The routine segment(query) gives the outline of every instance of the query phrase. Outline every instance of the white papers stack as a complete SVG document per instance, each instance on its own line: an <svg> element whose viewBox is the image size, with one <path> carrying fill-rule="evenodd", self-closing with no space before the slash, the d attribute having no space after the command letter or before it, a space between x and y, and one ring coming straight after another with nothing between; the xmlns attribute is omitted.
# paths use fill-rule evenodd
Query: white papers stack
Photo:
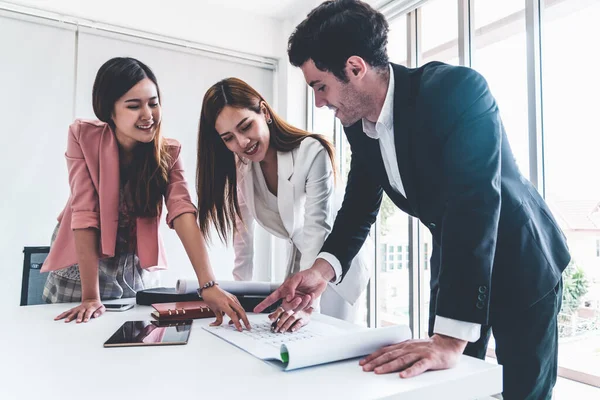
<svg viewBox="0 0 600 400"><path fill-rule="evenodd" d="M319 321L311 321L308 325L293 333L273 333L269 331L271 323L265 314L248 315L252 326L252 331L237 332L234 327L225 325L218 327L203 327L208 331L234 345L263 360L275 360L283 363L284 370L290 370L367 355L382 347L398 343L411 338L411 330L406 326L401 325L375 329L367 329L347 330Z"/></svg>
<svg viewBox="0 0 600 400"><path fill-rule="evenodd" d="M244 295L267 296L278 288L282 284L280 283L245 281L219 281L219 286L224 290L234 295ZM182 294L192 293L196 292L199 287L198 281L190 279L189 280L179 279L177 282L176 287L177 293Z"/></svg>

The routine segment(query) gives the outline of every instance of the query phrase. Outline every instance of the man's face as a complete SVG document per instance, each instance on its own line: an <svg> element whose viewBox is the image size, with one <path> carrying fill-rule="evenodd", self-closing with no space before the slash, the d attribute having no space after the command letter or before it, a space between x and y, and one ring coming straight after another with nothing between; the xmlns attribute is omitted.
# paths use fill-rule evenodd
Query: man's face
<svg viewBox="0 0 600 400"><path fill-rule="evenodd" d="M350 126L366 116L368 108L368 102L365 95L358 90L352 78L346 83L342 82L332 73L319 70L310 58L300 67L307 83L314 90L315 104L319 108L325 106L335 111L335 115L345 127Z"/></svg>

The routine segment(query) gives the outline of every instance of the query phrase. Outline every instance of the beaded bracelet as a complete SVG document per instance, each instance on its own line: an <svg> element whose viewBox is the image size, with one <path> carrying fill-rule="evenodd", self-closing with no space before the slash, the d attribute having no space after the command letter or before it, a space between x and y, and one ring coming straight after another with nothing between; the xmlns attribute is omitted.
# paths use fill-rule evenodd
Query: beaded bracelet
<svg viewBox="0 0 600 400"><path fill-rule="evenodd" d="M201 287L198 289L197 290L198 295L201 297L201 294L203 290L214 286L219 284L218 283L218 282L211 280L206 283Z"/></svg>

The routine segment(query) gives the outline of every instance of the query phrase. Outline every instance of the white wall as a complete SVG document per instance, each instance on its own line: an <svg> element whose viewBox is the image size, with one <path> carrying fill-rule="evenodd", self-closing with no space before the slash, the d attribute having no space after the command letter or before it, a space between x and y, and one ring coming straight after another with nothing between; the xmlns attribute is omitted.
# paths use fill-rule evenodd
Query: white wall
<svg viewBox="0 0 600 400"><path fill-rule="evenodd" d="M2 125L0 140L4 143L0 165L4 175L0 199L0 217L2 221L0 236L2 283L0 294L0 304L18 305L20 292L23 258L23 246L39 246L48 245L56 222L56 217L67 200L69 190L64 155L67 127L72 122L74 81L74 65L73 58L54 56L58 54L75 54L74 29L30 23L18 20L0 19L0 118ZM62 135L56 136L54 129L62 126ZM27 37L27 40L10 40L14 37ZM20 54L20 63L11 62ZM60 110L50 105L61 104ZM39 72L42 64L44 73ZM11 37L6 37L9 31Z"/></svg>
<svg viewBox="0 0 600 400"><path fill-rule="evenodd" d="M197 42L209 45L270 57L277 57L280 53L278 46L278 39L281 34L281 22L275 19L257 15L250 16L246 13L224 8L214 1L164 0L146 0L142 1L114 0L91 1L81 0L12 0L5 3L24 6L57 13L101 23L105 23L119 26Z"/></svg>

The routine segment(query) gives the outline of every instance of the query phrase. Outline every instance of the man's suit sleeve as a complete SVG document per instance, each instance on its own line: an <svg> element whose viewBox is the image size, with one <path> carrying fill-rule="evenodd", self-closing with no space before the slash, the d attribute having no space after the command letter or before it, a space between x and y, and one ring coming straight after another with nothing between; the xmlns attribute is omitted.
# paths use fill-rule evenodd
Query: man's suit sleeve
<svg viewBox="0 0 600 400"><path fill-rule="evenodd" d="M352 155L351 163L343 203L337 214L332 230L320 251L333 255L340 262L342 269L342 280L350 266L352 261L362 246L370 231L371 225L375 222L382 200L383 190L379 184L375 182L360 158ZM335 279L338 284L341 279Z"/></svg>
<svg viewBox="0 0 600 400"><path fill-rule="evenodd" d="M446 131L441 157L441 168L444 175L442 192L445 196L446 206L443 214L440 234L441 258L436 315L461 321L488 324L488 316L492 270L495 253L501 201L501 161L502 127L497 105L483 77L476 72L466 68L453 68L437 82L436 88L444 88L437 103L432 101L429 115L433 115L431 124L437 124L437 131Z"/></svg>

